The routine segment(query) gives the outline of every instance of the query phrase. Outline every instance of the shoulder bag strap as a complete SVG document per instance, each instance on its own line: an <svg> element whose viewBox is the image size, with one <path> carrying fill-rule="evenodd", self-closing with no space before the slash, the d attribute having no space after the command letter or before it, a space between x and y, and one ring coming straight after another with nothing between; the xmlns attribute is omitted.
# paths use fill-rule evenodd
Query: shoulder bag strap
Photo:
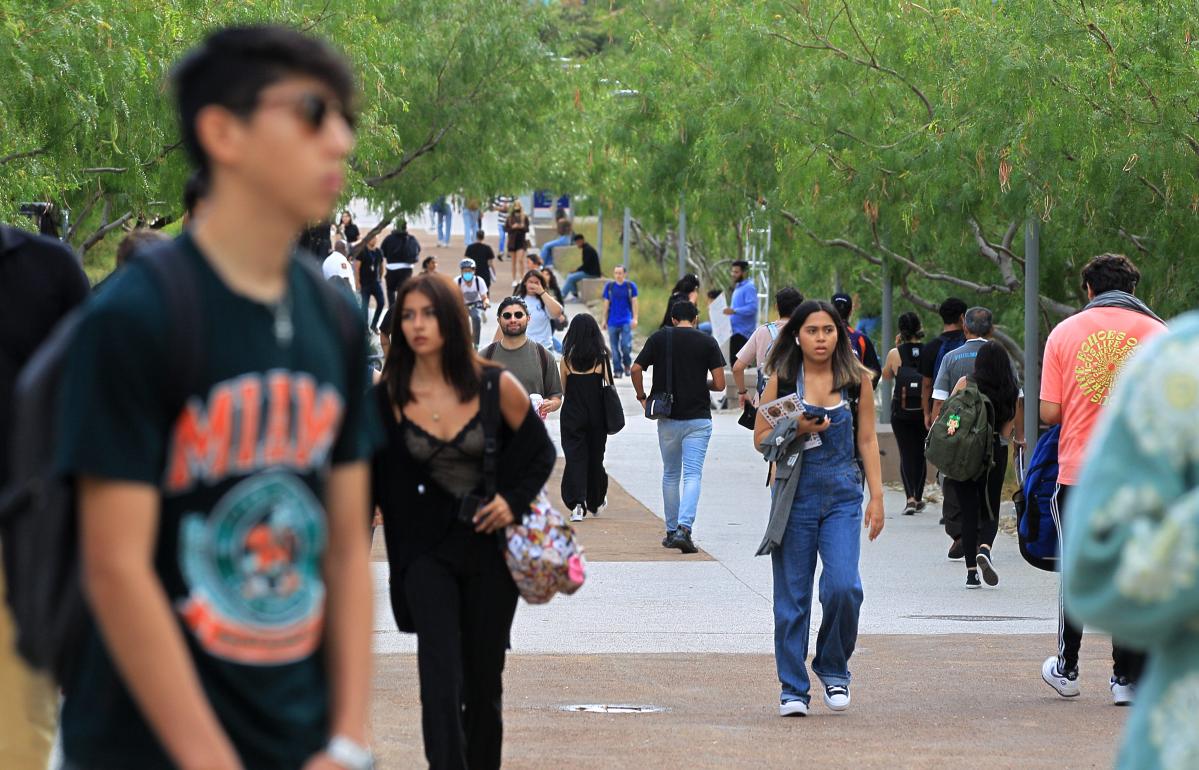
<svg viewBox="0 0 1199 770"><path fill-rule="evenodd" d="M538 343L531 343L536 345L541 365L542 383L543 390L549 385L548 378L550 364L548 351L543 346Z"/></svg>
<svg viewBox="0 0 1199 770"><path fill-rule="evenodd" d="M673 361L672 342L674 327L668 327L666 331L666 374L665 392L673 397L672 380Z"/></svg>
<svg viewBox="0 0 1199 770"><path fill-rule="evenodd" d="M483 475L483 496L485 501L489 501L495 496L497 489L498 463L498 443L499 425L501 417L499 388L502 370L497 367L484 367L483 372L480 399L480 413L484 436Z"/></svg>

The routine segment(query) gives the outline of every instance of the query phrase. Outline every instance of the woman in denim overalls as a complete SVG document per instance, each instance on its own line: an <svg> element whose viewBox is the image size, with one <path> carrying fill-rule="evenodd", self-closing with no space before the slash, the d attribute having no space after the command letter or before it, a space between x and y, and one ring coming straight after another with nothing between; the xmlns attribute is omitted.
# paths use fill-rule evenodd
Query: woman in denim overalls
<svg viewBox="0 0 1199 770"><path fill-rule="evenodd" d="M804 448L795 495L779 543L770 549L773 565L776 666L782 687L780 709L781 716L802 716L808 713L810 682L806 666L814 572L818 555L824 568L819 585L823 616L812 667L824 686L824 703L834 711L844 711L850 704L848 662L856 643L859 611L863 596L858 568L863 496L863 469L870 492L864 523L873 541L883 529L883 497L871 373L858 362L849 346L846 328L834 308L826 302L808 301L800 306L783 329L766 365L773 375L762 397L763 405L794 393L800 397L803 414L795 420ZM772 428L760 408L755 429L755 445L770 435ZM858 404L856 444L852 403Z"/></svg>

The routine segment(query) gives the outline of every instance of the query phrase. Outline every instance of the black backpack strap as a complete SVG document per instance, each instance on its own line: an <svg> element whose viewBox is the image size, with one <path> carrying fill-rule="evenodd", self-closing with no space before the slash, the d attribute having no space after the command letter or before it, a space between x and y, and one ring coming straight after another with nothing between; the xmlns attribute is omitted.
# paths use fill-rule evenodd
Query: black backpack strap
<svg viewBox="0 0 1199 770"><path fill-rule="evenodd" d="M855 459L860 468L864 469L859 447L858 443L859 427L859 411L861 396L861 385L860 383L846 387L846 397L849 404L852 418L852 429Z"/></svg>
<svg viewBox="0 0 1199 770"><path fill-rule="evenodd" d="M500 401L500 379L504 370L494 366L483 367L480 400L480 416L484 434L483 477L483 499L488 502L495 496L497 489L498 465L498 439L501 416Z"/></svg>
<svg viewBox="0 0 1199 770"><path fill-rule="evenodd" d="M673 346L672 341L673 337L674 327L666 327L666 368L665 375L666 379L665 388L665 393L673 397L672 381L673 367Z"/></svg>
<svg viewBox="0 0 1199 770"><path fill-rule="evenodd" d="M497 342L493 342L480 351L480 355L487 360L493 360L496 347L499 343Z"/></svg>
<svg viewBox="0 0 1199 770"><path fill-rule="evenodd" d="M168 319L168 373L169 402L173 419L183 407L190 393L197 389L204 363L204 337L203 310L200 298L199 277L192 259L180 250L174 240L151 244L136 252L133 258L146 267L161 291Z"/></svg>
<svg viewBox="0 0 1199 770"><path fill-rule="evenodd" d="M543 346L538 343L534 343L537 347L539 358L541 365L543 391L550 385L548 376L550 363L548 351Z"/></svg>

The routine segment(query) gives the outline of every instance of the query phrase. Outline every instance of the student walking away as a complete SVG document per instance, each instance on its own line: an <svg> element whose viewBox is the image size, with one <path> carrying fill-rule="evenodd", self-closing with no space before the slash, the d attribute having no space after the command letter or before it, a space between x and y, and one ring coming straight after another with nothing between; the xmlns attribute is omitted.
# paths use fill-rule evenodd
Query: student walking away
<svg viewBox="0 0 1199 770"><path fill-rule="evenodd" d="M938 311L943 325L942 334L925 344L922 353L921 369L922 385L922 402L925 415L925 427L931 427L933 421L932 404L933 385L942 359L949 353L955 350L965 342L965 314L968 308L965 302L957 298L949 297L941 304Z"/></svg>
<svg viewBox="0 0 1199 770"><path fill-rule="evenodd" d="M471 197L466 197L463 202L462 208L463 228L463 238L464 244L469 244L479 229L481 221L481 202L479 198Z"/></svg>
<svg viewBox="0 0 1199 770"><path fill-rule="evenodd" d="M757 326L758 309L757 290L749 275L749 263L743 260L732 262L731 273L734 285L730 306L724 309L724 314L730 316L731 331L729 360L735 361L739 353L755 330Z"/></svg>
<svg viewBox="0 0 1199 770"><path fill-rule="evenodd" d="M564 316L564 311L560 302L551 294L545 277L537 270L529 270L524 276L514 294L524 300L529 319L528 324L528 335L530 339L549 350L554 350L554 321Z"/></svg>
<svg viewBox="0 0 1199 770"><path fill-rule="evenodd" d="M16 380L22 369L59 322L89 296L88 281L75 254L59 240L0 224L0 493L8 487L13 423L12 407ZM54 739L58 707L57 693L48 676L32 671L18 655L13 641L15 633L8 603L3 600L7 586L20 579L9 564L0 575L0 693L0 723L5 734L4 759L13 767L46 768Z"/></svg>
<svg viewBox="0 0 1199 770"><path fill-rule="evenodd" d="M987 308L975 307L967 310L963 317L964 343L942 357L932 389L930 416L933 423L939 416L943 405L957 382L973 373L978 350L993 336L993 316ZM946 533L952 541L948 556L952 560L964 558L961 537L961 508L956 496L956 487L946 486L943 507L943 520ZM1015 438L1018 445L1023 445L1024 439L1022 392L1016 410ZM1001 437L1002 443L1006 446L1008 439ZM1012 361L1011 368L1015 377L1015 365Z"/></svg>
<svg viewBox="0 0 1199 770"><path fill-rule="evenodd" d="M1196 620L1199 579L1197 499L1199 466L1194 448L1199 445L1199 382L1193 362L1199 359L1199 316L1193 313L1172 320L1169 331L1132 345L1138 351L1126 361L1108 400L1067 505L1064 551L1062 556L1065 603L1071 623L1094 625L1120 641L1116 668L1138 664L1129 650L1146 650L1150 663L1143 672L1120 670L1110 686L1117 706L1137 702L1128 719L1116 767L1125 770L1193 767L1196 742L1194 693L1199 671L1199 625Z"/></svg>
<svg viewBox="0 0 1199 770"><path fill-rule="evenodd" d="M553 267L553 250L558 247L571 245L573 238L573 222L568 210L559 204L555 210L555 226L558 237L544 244L540 250L540 258L543 265L549 267Z"/></svg>
<svg viewBox="0 0 1199 770"><path fill-rule="evenodd" d="M776 311L780 315L778 320L764 324L756 329L738 355L732 369L733 377L738 393L739 406L743 409L748 405L756 406L769 378L766 369L769 353L793 312L803 301L803 296L796 288L784 287L775 294ZM757 368L757 384L755 394L749 395L745 380L745 371L752 366Z"/></svg>
<svg viewBox="0 0 1199 770"><path fill-rule="evenodd" d="M679 301L687 301L697 306L700 282L697 276L693 274L686 274L676 282L667 301L663 319L658 328L669 328L673 326L673 319L671 315L673 304Z"/></svg>
<svg viewBox="0 0 1199 770"><path fill-rule="evenodd" d="M385 285L387 297L387 305L389 309L393 306L396 294L400 286L412 276L421 250L419 241L407 231L407 222L399 219L395 224L395 229L384 238L382 248L385 259Z"/></svg>
<svg viewBox="0 0 1199 770"><path fill-rule="evenodd" d="M626 272L622 264L614 268L613 276L614 280L606 285L603 292L603 324L608 333L613 359L614 378L621 378L626 370L631 369L632 363L633 330L638 326L638 289L636 283L626 279Z"/></svg>
<svg viewBox="0 0 1199 770"><path fill-rule="evenodd" d="M851 349L855 356L873 373L872 386L877 387L882 369L876 350L868 335L855 330L851 324L853 301L850 295L843 293L836 293L832 299L832 303L838 312L847 329Z"/></svg>
<svg viewBox="0 0 1199 770"><path fill-rule="evenodd" d="M992 549L998 530L999 508L1008 459L1008 442L1015 427L1019 394L1018 384L1007 352L998 342L987 341L978 348L972 373L958 379L951 397L973 387L983 398L975 400L978 416L987 422L987 440L991 445L976 476L969 478L956 477L944 467L946 489L951 490L960 510L961 542L967 570L966 589L980 588L981 580L991 586L997 585L1000 579L993 563ZM947 420L949 436L958 431L968 440L969 426L964 415L956 414L953 401L947 401Z"/></svg>
<svg viewBox="0 0 1199 770"><path fill-rule="evenodd" d="M693 303L681 299L670 307L675 326L657 331L648 339L632 366L631 377L637 398L644 408L650 399L655 407L650 419L657 419L658 440L663 466L662 485L666 532L661 545L688 553L697 553L692 536L701 491L702 473L712 429L710 392L721 392L725 389L724 358L715 339L695 329L698 311ZM651 366L653 370L652 387L648 395L644 389L643 372Z"/></svg>
<svg viewBox="0 0 1199 770"><path fill-rule="evenodd" d="M476 266L476 274L480 277L490 290L492 280L494 276L492 264L496 257L494 250L485 242L485 232L480 228L475 235L475 241L465 248L465 258L473 260Z"/></svg>
<svg viewBox="0 0 1199 770"><path fill-rule="evenodd" d="M353 221L352 213L347 210L342 212L338 223L336 227L336 233L337 237L351 247L359 241L360 231L358 227Z"/></svg>
<svg viewBox="0 0 1199 770"><path fill-rule="evenodd" d="M580 233L574 235L574 245L580 249L582 256L581 264L572 272L566 278L562 288L565 297L573 296L579 298L578 282L586 278L597 278L602 277L602 271L599 255L595 248L586 242L585 236Z"/></svg>
<svg viewBox="0 0 1199 770"><path fill-rule="evenodd" d="M586 513L597 517L606 504L608 478L604 465L607 430L603 389L609 382L609 359L602 333L593 316L582 312L572 320L564 341L561 375L565 393L561 418L561 440L565 461L561 487L562 501L572 511L571 522L583 521Z"/></svg>
<svg viewBox="0 0 1199 770"><path fill-rule="evenodd" d="M437 246L442 247L449 247L452 239L452 208L447 196L438 196L431 206L431 210L434 215L437 238Z"/></svg>
<svg viewBox="0 0 1199 770"><path fill-rule="evenodd" d="M928 432L924 420L921 367L924 346L921 340L924 336L920 318L914 311L900 315L895 347L890 351L883 366L882 379L894 383L891 407L891 423L899 453L901 478L907 499L903 515L913 515L925 507L923 497L926 480L927 466L924 450Z"/></svg>
<svg viewBox="0 0 1199 770"><path fill-rule="evenodd" d="M1076 529L1074 523L1063 529L1062 515L1071 497L1085 493L1089 502L1069 508L1099 519L1096 511L1115 499L1125 499L1128 510L1120 511L1121 521L1149 520L1150 510L1137 510L1139 496L1116 497L1116 489L1131 490L1128 479L1144 479L1143 490L1156 487L1155 478L1170 477L1163 469L1151 469L1142 477L1140 466L1158 451L1143 451L1156 429L1129 419L1135 403L1153 404L1155 416L1171 415L1178 402L1154 393L1161 381L1142 380L1138 386L1143 394L1155 396L1153 401L1126 401L1123 414L1115 418L1101 453L1087 451L1099 419L1111 397L1113 383L1118 372L1149 339L1165 331L1163 322L1134 294L1141 275L1135 265L1124 255L1104 254L1093 258L1082 270L1082 284L1090 303L1079 313L1059 324L1049 335L1045 348L1040 399L1041 422L1061 425L1058 448L1058 485L1051 509L1059 533ZM1082 619L1074 617L1074 606L1059 601L1059 653L1044 661L1042 677L1064 697L1078 695L1078 656L1082 639ZM1130 704L1144 664L1143 655L1113 641L1112 695L1118 706ZM1181 435L1189 421L1172 422L1154 417L1160 439L1187 448ZM1112 475L1109 479L1084 473L1086 456ZM1162 357L1142 371L1161 371L1166 359ZM1182 356L1182 347L1174 347L1177 362L1192 362L1197 359ZM1101 537L1098 529L1079 539L1093 547L1089 539ZM1185 451L1162 463L1173 469ZM1133 460L1125 466L1112 458L1126 456ZM1127 448L1118 442L1128 435ZM1101 490L1113 496L1106 498L1099 496ZM1090 487L1082 480L1090 475ZM1127 421L1117 429L1118 420Z"/></svg>
<svg viewBox="0 0 1199 770"><path fill-rule="evenodd" d="M389 564L391 608L399 630L417 634L417 657L425 757L432 768L497 768L501 765L503 668L519 592L504 561L504 527L521 522L549 476L556 454L544 425L530 407L529 396L512 375L474 355L465 307L449 282L435 276L420 276L405 284L396 300L399 306L383 380L371 393L388 434L386 447L374 456L372 494L382 511ZM500 410L495 496L485 500L485 427L488 409Z"/></svg>
<svg viewBox="0 0 1199 770"><path fill-rule="evenodd" d="M772 555L775 658L781 689L780 716L805 716L809 709L810 678L806 667L815 565L818 555L823 569L819 586L822 617L812 669L824 686L824 703L832 711L844 711L851 705L849 661L855 649L863 591L859 573L860 530L865 527L872 542L884 528L883 494L871 375L852 354L846 326L832 304L809 300L795 310L770 354L767 367L773 374L762 396L764 404L787 396L798 399L800 416L784 418L774 429L759 409L754 434L755 446L776 464L773 500L767 531L757 555ZM863 518L863 474L871 495Z"/></svg>
<svg viewBox="0 0 1199 770"><path fill-rule="evenodd" d="M527 337L529 314L525 299L521 297L508 297L500 302L497 313L501 337L481 351L482 358L493 360L512 373L529 394L540 417L544 418L551 412L560 408L562 403L562 387L560 377L552 355L546 348Z"/></svg>
<svg viewBox="0 0 1199 770"><path fill-rule="evenodd" d="M500 258L506 250L507 231L506 226L507 220L512 207L516 200L515 196L505 195L500 195L493 198L491 204L491 210L497 212L497 217L499 244L498 246Z"/></svg>
<svg viewBox="0 0 1199 770"><path fill-rule="evenodd" d="M382 250L378 248L377 236L372 236L365 249L360 250L357 259L358 284L364 320L369 317L371 298L375 300L375 311L369 326L372 333L377 333L380 319L385 309L385 297L380 275L383 271L384 257Z"/></svg>
<svg viewBox="0 0 1199 770"><path fill-rule="evenodd" d="M481 334L482 315L489 306L488 287L476 273L476 265L473 259L466 258L459 262L460 275L456 282L461 293L471 321L474 346L479 346Z"/></svg>
<svg viewBox="0 0 1199 770"><path fill-rule="evenodd" d="M353 78L346 62L324 43L284 27L259 26L216 30L175 69L174 80L184 147L211 182L205 215L175 242L175 279L188 282L203 321L182 329L164 325L166 294L149 264L135 259L116 283L92 302L76 336L60 396L58 469L77 482L82 577L93 620L66 691L61 732L67 767L371 767L367 738L372 626L371 587L364 523L369 520L368 460L373 449L372 413L367 409L366 336L353 305L291 254L293 234L331 209L343 191L327 179L341 177L353 145ZM193 346L192 371L173 384L162 363L181 357L167 347ZM245 229L243 201L255 200L255 228Z"/></svg>
<svg viewBox="0 0 1199 770"><path fill-rule="evenodd" d="M504 225L507 236L507 251L512 262L511 267L511 277L514 284L519 276L526 270L525 257L528 247L528 236L531 225L529 218L524 212L520 201L516 200L512 204Z"/></svg>

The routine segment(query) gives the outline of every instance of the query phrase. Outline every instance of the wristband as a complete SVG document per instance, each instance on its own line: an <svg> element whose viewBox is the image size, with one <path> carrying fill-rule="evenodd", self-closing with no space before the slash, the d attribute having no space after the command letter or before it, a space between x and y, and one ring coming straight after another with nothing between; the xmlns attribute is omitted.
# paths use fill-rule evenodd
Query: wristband
<svg viewBox="0 0 1199 770"><path fill-rule="evenodd" d="M748 393L747 389L745 390L740 390L738 391L738 395L744 395Z"/></svg>

